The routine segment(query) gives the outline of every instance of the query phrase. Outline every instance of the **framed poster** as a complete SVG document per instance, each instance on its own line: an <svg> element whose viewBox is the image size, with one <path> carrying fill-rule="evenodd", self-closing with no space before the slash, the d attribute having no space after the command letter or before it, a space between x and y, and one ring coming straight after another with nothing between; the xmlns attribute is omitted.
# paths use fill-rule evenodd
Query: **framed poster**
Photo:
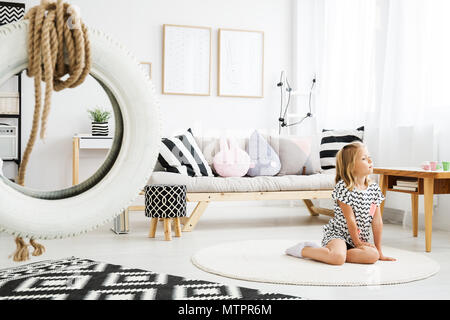
<svg viewBox="0 0 450 320"><path fill-rule="evenodd" d="M228 29L219 29L218 91L218 95L224 97L264 98L264 32L260 31L251 31Z"/></svg>
<svg viewBox="0 0 450 320"><path fill-rule="evenodd" d="M163 34L163 56L162 89L162 94L210 96L211 59L211 28L205 27L169 25L165 24Z"/></svg>

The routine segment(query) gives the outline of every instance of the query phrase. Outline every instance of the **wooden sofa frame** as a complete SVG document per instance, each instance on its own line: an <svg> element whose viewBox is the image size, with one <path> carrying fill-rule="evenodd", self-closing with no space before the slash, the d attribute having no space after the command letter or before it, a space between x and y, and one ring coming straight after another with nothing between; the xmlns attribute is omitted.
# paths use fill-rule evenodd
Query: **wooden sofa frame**
<svg viewBox="0 0 450 320"><path fill-rule="evenodd" d="M187 202L197 202L198 204L189 217L181 219L181 222L184 226L182 230L184 232L189 232L193 231L202 216L211 202L240 201L278 200L303 200L309 212L313 216L319 216L320 214L333 217L334 213L333 210L313 206L312 199L331 199L332 190L312 190L310 191L263 192L229 193L187 193L186 198ZM145 206L131 206L126 210L125 215L128 219L128 211L145 211ZM144 195L143 191L140 195Z"/></svg>

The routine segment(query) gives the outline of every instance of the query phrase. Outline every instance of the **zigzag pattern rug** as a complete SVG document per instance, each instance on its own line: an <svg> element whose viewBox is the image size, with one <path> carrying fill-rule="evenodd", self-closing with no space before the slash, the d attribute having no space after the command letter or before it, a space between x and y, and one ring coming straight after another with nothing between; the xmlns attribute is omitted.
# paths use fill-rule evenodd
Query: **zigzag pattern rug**
<svg viewBox="0 0 450 320"><path fill-rule="evenodd" d="M0 270L0 300L302 300L302 298L270 293L263 293L258 290L215 283L199 280L193 280L166 274L160 274L149 271L128 268L121 266L72 257L67 259L40 262L11 269Z"/></svg>

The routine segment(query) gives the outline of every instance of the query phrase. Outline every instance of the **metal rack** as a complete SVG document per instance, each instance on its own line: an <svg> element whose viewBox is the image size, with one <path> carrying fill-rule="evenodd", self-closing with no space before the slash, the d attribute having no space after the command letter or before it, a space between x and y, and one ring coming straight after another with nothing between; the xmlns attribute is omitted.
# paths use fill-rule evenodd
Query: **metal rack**
<svg viewBox="0 0 450 320"><path fill-rule="evenodd" d="M3 160L6 162L15 162L19 167L23 159L22 158L21 150L22 146L22 72L17 74L19 101L19 110L18 114L0 114L0 119L17 119L17 146L18 150L17 154L17 158L12 160ZM0 2L1 15L0 18L0 26L6 24L16 21L20 20L24 16L25 12L25 3Z"/></svg>
<svg viewBox="0 0 450 320"><path fill-rule="evenodd" d="M18 155L17 159L9 160L4 160L4 162L14 162L19 166L20 166L22 159L21 151L22 129L22 73L20 73L16 75L18 79L18 83L19 103L19 113L17 114L0 114L0 119L17 119L18 123L17 125L18 137L17 146L18 150L17 155Z"/></svg>

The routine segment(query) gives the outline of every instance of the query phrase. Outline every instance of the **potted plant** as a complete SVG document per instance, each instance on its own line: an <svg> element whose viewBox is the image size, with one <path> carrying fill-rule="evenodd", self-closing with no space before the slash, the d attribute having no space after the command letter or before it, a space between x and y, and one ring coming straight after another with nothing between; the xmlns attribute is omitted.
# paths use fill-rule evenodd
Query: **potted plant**
<svg viewBox="0 0 450 320"><path fill-rule="evenodd" d="M111 117L111 111L108 111L98 107L97 108L90 110L88 110L89 115L92 121L92 135L95 136L108 136L109 134L109 129L108 122Z"/></svg>

